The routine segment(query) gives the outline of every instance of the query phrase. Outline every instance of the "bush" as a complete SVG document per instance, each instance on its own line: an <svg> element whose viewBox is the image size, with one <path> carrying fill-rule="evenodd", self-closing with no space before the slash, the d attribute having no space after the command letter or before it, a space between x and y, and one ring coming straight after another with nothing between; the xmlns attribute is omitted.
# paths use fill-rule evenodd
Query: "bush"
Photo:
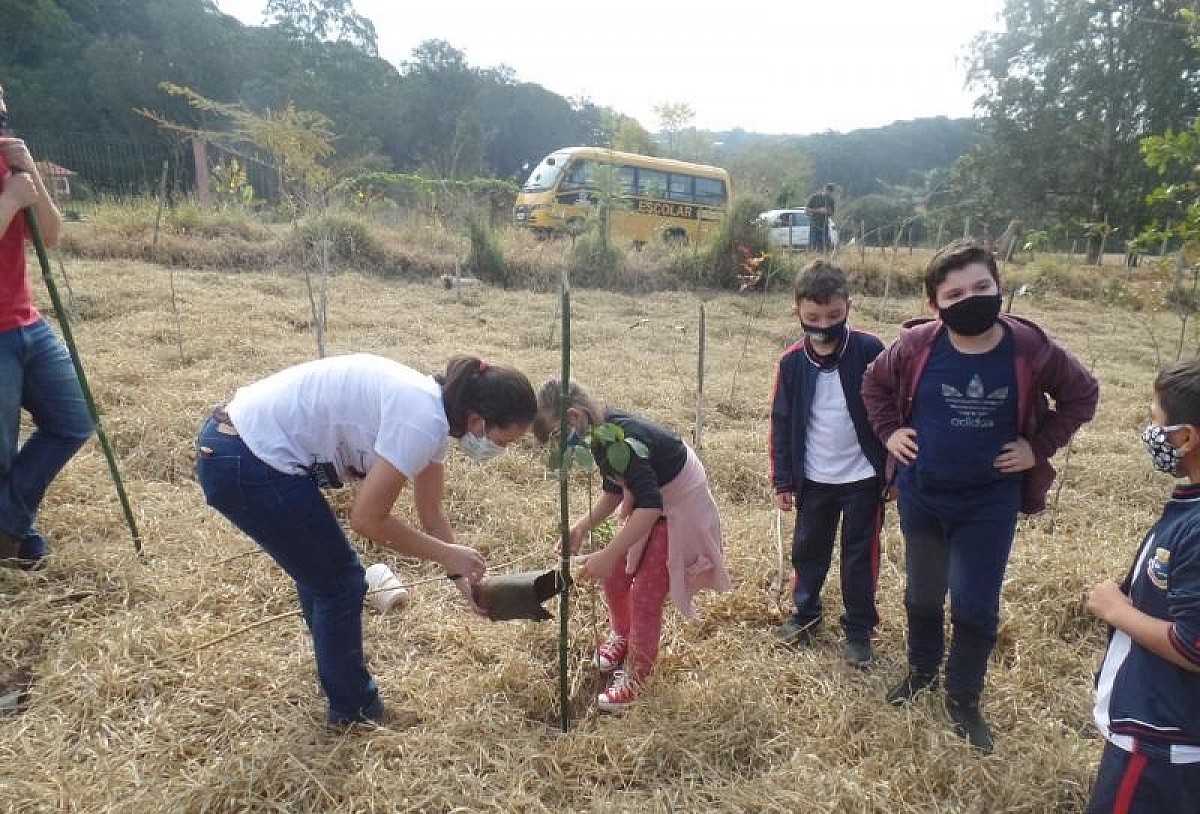
<svg viewBox="0 0 1200 814"><path fill-rule="evenodd" d="M742 268L745 257L766 254L768 243L766 230L757 219L759 214L767 208L761 199L746 197L736 201L726 214L716 234L702 255L683 265L676 265L674 272L681 278L702 286L718 288L727 288L733 285Z"/></svg>
<svg viewBox="0 0 1200 814"><path fill-rule="evenodd" d="M512 274L506 262L501 248L491 228L480 219L471 218L468 223L470 246L467 262L468 270L481 280L507 288L513 283Z"/></svg>
<svg viewBox="0 0 1200 814"><path fill-rule="evenodd" d="M361 218L344 213L331 213L309 217L301 221L296 228L305 261L327 257L331 264L348 263L357 265L365 262L377 266L386 265L386 254L367 222Z"/></svg>
<svg viewBox="0 0 1200 814"><path fill-rule="evenodd" d="M572 247L570 268L572 279L585 286L602 288L620 285L618 279L624 255L596 230L590 230L575 239Z"/></svg>

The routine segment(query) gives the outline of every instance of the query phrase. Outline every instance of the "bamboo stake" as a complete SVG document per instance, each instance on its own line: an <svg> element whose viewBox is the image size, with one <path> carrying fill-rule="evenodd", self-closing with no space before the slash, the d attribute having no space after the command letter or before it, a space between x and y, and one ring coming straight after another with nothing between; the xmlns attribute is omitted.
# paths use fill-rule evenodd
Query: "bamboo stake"
<svg viewBox="0 0 1200 814"><path fill-rule="evenodd" d="M704 417L704 383L705 361L706 325L705 305L702 301L699 308L697 384L696 420L693 440L696 452L700 453L703 447L702 437Z"/></svg>
<svg viewBox="0 0 1200 814"><path fill-rule="evenodd" d="M570 536L568 467L567 462L569 428L567 410L570 376L570 353L571 345L570 322L570 288L567 272L563 271L561 279L560 304L561 316L561 374L559 406L559 445L560 463L558 471L559 485L561 551L560 556L560 581L562 587L559 604L559 664L560 730L565 733L570 728L569 634L570 562L571 551Z"/></svg>
<svg viewBox="0 0 1200 814"><path fill-rule="evenodd" d="M128 497L121 478L115 457L102 423L86 377L61 298L51 273L51 268L42 235L33 209L25 209L25 216L27 225L41 268L45 284L49 294L82 391L123 510L124 516L132 537L135 551L140 557L142 553L142 542Z"/></svg>

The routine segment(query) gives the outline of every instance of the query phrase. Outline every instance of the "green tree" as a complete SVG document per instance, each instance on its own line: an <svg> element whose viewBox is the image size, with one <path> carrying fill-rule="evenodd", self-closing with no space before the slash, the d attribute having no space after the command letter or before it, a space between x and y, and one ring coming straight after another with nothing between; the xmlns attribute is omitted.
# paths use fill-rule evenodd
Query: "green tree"
<svg viewBox="0 0 1200 814"><path fill-rule="evenodd" d="M666 135L668 152L671 157L677 157L679 146L679 137L683 130L688 127L695 117L695 111L687 102L663 102L654 106L653 110L659 120L660 131Z"/></svg>
<svg viewBox="0 0 1200 814"><path fill-rule="evenodd" d="M377 36L373 23L355 11L351 0L268 0L263 16L290 39L306 43L325 42L345 42L371 56L378 56Z"/></svg>
<svg viewBox="0 0 1200 814"><path fill-rule="evenodd" d="M1123 234L1131 234L1145 218L1143 198L1153 179L1138 153L1138 141L1145 134L1183 125L1194 115L1200 100L1200 63L1176 17L1181 0L1006 0L1003 33L982 35L976 42L968 80L982 90L980 105L988 115L992 143L975 156L973 171L986 181L994 205L1011 207L1024 223L1037 227L1066 221L1111 223ZM1088 243L1093 260L1100 248L1098 239Z"/></svg>

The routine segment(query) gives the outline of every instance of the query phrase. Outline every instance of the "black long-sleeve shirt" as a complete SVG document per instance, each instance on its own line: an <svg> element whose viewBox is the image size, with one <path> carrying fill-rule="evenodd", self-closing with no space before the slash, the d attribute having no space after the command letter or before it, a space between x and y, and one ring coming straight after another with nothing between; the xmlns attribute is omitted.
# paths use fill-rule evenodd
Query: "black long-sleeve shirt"
<svg viewBox="0 0 1200 814"><path fill-rule="evenodd" d="M621 427L627 438L635 438L647 447L649 454L647 459L632 453L624 473L617 473L608 461L606 455L606 444L598 442L592 444L591 450L601 473L603 491L613 494L622 494L622 484L632 493L635 508L663 509L663 503L660 488L671 482L681 472L687 461L687 447L677 434L653 423L617 410L605 410L604 421Z"/></svg>

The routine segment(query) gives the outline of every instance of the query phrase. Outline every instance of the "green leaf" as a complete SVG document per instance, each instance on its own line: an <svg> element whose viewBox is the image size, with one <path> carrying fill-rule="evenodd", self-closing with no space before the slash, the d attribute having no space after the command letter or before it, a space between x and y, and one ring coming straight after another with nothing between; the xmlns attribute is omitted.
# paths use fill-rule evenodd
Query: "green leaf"
<svg viewBox="0 0 1200 814"><path fill-rule="evenodd" d="M591 470L595 465L595 460L589 448L581 445L575 445L570 452L574 465L585 470Z"/></svg>
<svg viewBox="0 0 1200 814"><path fill-rule="evenodd" d="M631 457L630 445L627 442L621 441L608 446L605 452L608 462L617 473L624 473L630 461Z"/></svg>
<svg viewBox="0 0 1200 814"><path fill-rule="evenodd" d="M617 434L620 428L610 423L606 423L593 427L590 434L593 439L601 443L611 443L620 440Z"/></svg>
<svg viewBox="0 0 1200 814"><path fill-rule="evenodd" d="M631 437L625 439L626 443L630 446L635 454L639 457L648 460L649 452L647 447L641 440Z"/></svg>

